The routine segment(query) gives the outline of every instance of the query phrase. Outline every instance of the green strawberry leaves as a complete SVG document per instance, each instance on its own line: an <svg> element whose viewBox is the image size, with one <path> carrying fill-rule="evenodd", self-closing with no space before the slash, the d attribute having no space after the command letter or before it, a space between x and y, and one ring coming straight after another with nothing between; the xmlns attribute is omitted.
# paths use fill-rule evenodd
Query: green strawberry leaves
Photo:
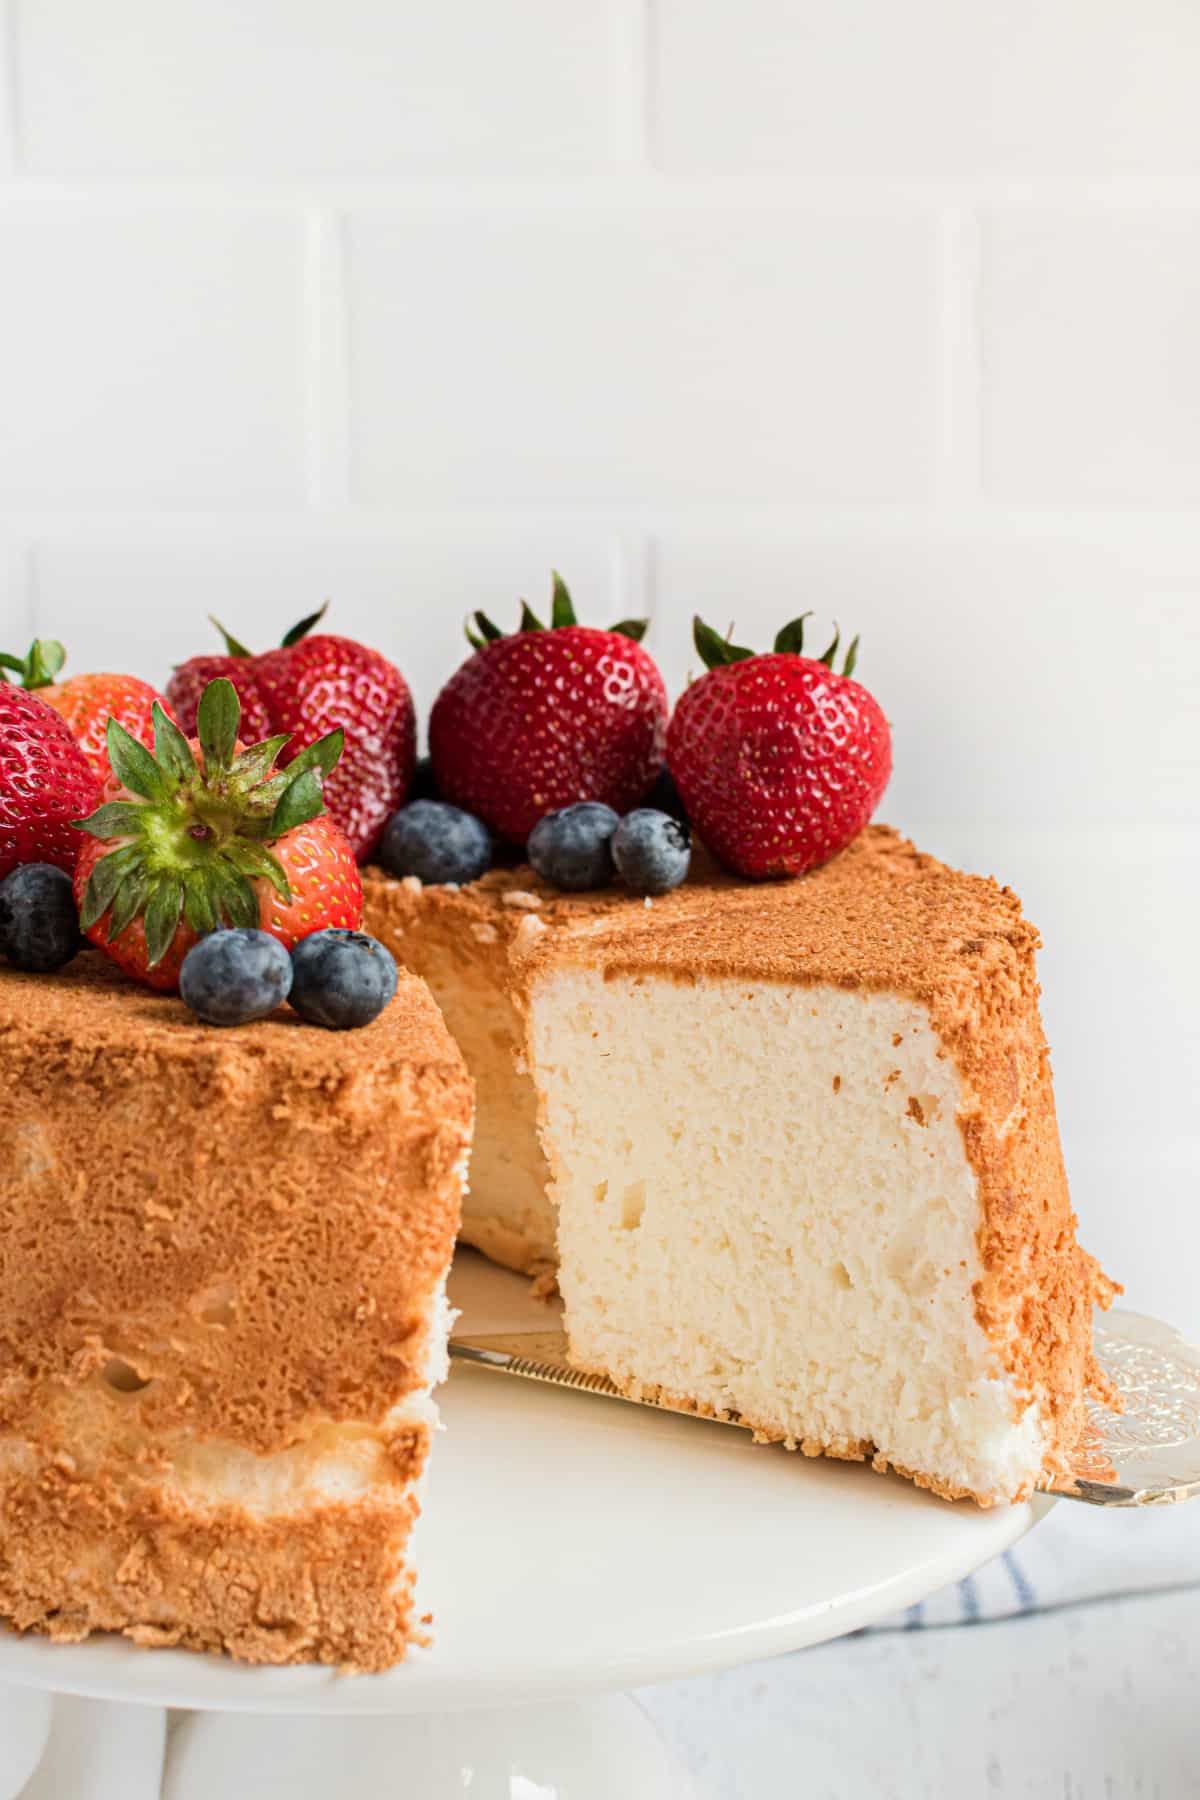
<svg viewBox="0 0 1200 1800"><path fill-rule="evenodd" d="M60 641L48 639L35 639L25 658L19 658L7 653L0 653L0 670L8 670L20 676L20 685L29 691L55 684L66 662L66 649Z"/></svg>
<svg viewBox="0 0 1200 1800"><path fill-rule="evenodd" d="M281 641L281 648L291 648L309 634L316 625L324 618L330 603L327 598L317 610L300 621L285 634Z"/></svg>
<svg viewBox="0 0 1200 1800"><path fill-rule="evenodd" d="M694 619L693 633L695 646L706 668L710 670L752 658L756 653L752 650L731 643L732 627L728 636L723 638L697 615ZM783 626L776 635L773 646L773 654L804 654L804 622L813 615L809 610ZM823 654L814 660L823 664L833 672L851 677L857 664L860 637L856 635L847 649L841 671L836 670L836 658L840 643L840 628L835 625L833 640Z"/></svg>
<svg viewBox="0 0 1200 1800"><path fill-rule="evenodd" d="M281 640L280 648L291 648L307 636L324 617L331 602L327 599L315 612L302 619L287 632ZM254 654L246 646L224 627L214 615L210 614L209 618L222 637L227 655L240 659L250 659Z"/></svg>
<svg viewBox="0 0 1200 1800"><path fill-rule="evenodd" d="M241 708L236 689L227 678L218 678L206 686L197 710L197 732L207 774L227 772L233 759Z"/></svg>
<svg viewBox="0 0 1200 1800"><path fill-rule="evenodd" d="M273 838L279 837L318 816L325 810L320 777L315 769L307 768L295 779L290 781L276 804L268 825L268 835Z"/></svg>
<svg viewBox="0 0 1200 1800"><path fill-rule="evenodd" d="M552 571L552 601L551 624L552 628L560 628L577 624L575 609L568 590L561 576L557 571Z"/></svg>
<svg viewBox="0 0 1200 1800"><path fill-rule="evenodd" d="M693 638L696 649L707 669L711 669L752 658L756 653L750 649L732 644L729 637L723 638L696 614L693 623Z"/></svg>
<svg viewBox="0 0 1200 1800"><path fill-rule="evenodd" d="M311 769L317 770L324 776L330 775L340 758L344 748L344 730L339 727L317 740L296 755L288 765L286 773L290 777Z"/></svg>
<svg viewBox="0 0 1200 1800"><path fill-rule="evenodd" d="M189 781L196 773L195 758L188 740L156 699L152 707L154 734L154 756L164 774L177 782Z"/></svg>
<svg viewBox="0 0 1200 1800"><path fill-rule="evenodd" d="M522 600L517 634L574 627L579 623L574 605L564 580L557 571L552 571L552 590L550 626L546 627L527 601ZM474 611L464 623L464 633L472 649L477 652L506 636L483 611ZM623 636L637 643L642 641L648 628L649 620L625 619L608 628L613 634Z"/></svg>
<svg viewBox="0 0 1200 1800"><path fill-rule="evenodd" d="M812 616L811 611L807 611L781 628L776 636L773 647L774 653L788 653L803 654L805 621Z"/></svg>
<svg viewBox="0 0 1200 1800"><path fill-rule="evenodd" d="M105 739L112 771L131 797L107 802L76 826L95 838L116 843L93 867L81 904L81 925L88 931L108 914L107 939L110 944L139 917L143 920L148 968L155 968L170 951L181 921L200 934L226 926L258 926L261 908L255 883L265 880L285 902L292 898L287 874L269 843L324 813L323 784L343 752L344 734L340 728L308 745L282 770L275 765L289 740L285 733L239 751L240 700L232 683L222 677L207 685L198 709L199 764L192 745L160 705L154 705L154 752L110 718Z"/></svg>
<svg viewBox="0 0 1200 1800"><path fill-rule="evenodd" d="M160 803L170 796L178 782L159 765L149 750L129 733L114 717L109 717L106 729L106 746L109 762L114 774L125 788L146 801Z"/></svg>

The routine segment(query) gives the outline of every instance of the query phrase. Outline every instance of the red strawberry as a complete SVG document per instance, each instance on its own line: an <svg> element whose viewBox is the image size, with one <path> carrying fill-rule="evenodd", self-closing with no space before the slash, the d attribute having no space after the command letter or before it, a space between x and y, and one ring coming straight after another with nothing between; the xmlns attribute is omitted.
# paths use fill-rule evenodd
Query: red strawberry
<svg viewBox="0 0 1200 1800"><path fill-rule="evenodd" d="M0 664L21 673L23 687L37 692L64 720L101 783L111 775L104 738L109 717L115 717L134 737L147 746L153 742L152 708L155 702L164 703L161 695L148 683L128 674L85 673L60 682L55 680L67 659L63 645L55 640L36 639L24 661L8 656L0 657Z"/></svg>
<svg viewBox="0 0 1200 1800"><path fill-rule="evenodd" d="M226 632L227 657L195 657L175 670L166 690L184 730L193 730L200 696L207 681L220 676L232 681L242 702L246 735L287 731L291 740L280 756L284 764L336 726L344 731L345 750L325 789L329 811L363 861L376 846L387 819L406 800L416 761L415 713L410 692L400 672L381 655L350 639L327 634L307 635L324 614L325 607L289 631L280 648L254 656Z"/></svg>
<svg viewBox="0 0 1200 1800"><path fill-rule="evenodd" d="M183 731L194 735L199 704L205 690L213 680L228 679L237 692L242 710L242 731L253 742L271 735L272 725L266 705L259 691L255 673L257 659L246 654L242 656L212 654L196 656L177 666L167 683L166 694Z"/></svg>
<svg viewBox="0 0 1200 1800"><path fill-rule="evenodd" d="M481 818L496 833L522 846L540 817L580 800L600 801L623 813L639 802L662 767L668 711L666 691L655 663L640 645L645 621L625 621L608 631L578 625L565 584L555 574L551 626L547 631L524 603L519 631L504 637L483 613L474 614L476 632L466 633L476 650L441 689L430 716L429 741L435 779L440 796Z"/></svg>
<svg viewBox="0 0 1200 1800"><path fill-rule="evenodd" d="M208 687L198 710L198 743L190 743L160 705L155 707L155 752L143 748L115 719L109 722L106 744L115 777L124 785L82 825L87 834L74 877L83 931L129 974L155 988L175 989L183 956L200 935L221 925L260 927L289 947L324 927L358 928L364 907L361 880L350 846L323 807L321 777L333 768L341 748L340 731L312 743L282 772L275 767L284 740L276 737L242 751L237 736L241 705L232 684L220 678Z"/></svg>
<svg viewBox="0 0 1200 1800"><path fill-rule="evenodd" d="M99 789L96 777L64 721L36 695L0 679L0 879L19 863L49 862L70 873L75 867L81 843L72 824L95 806Z"/></svg>
<svg viewBox="0 0 1200 1800"><path fill-rule="evenodd" d="M859 640L853 640L840 674L833 669L839 634L820 660L803 656L803 617L779 632L773 653L759 655L726 642L696 618L695 644L709 671L688 687L676 706L668 736L668 762L694 827L711 850L736 873L755 879L803 873L841 851L866 826L886 787L892 766L890 729L873 695L851 678Z"/></svg>

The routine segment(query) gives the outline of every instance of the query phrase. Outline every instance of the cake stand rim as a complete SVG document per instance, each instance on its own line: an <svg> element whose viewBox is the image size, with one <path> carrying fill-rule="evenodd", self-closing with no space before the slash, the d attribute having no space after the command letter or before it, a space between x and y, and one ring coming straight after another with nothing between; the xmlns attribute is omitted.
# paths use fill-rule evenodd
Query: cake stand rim
<svg viewBox="0 0 1200 1800"><path fill-rule="evenodd" d="M131 1705L270 1715L371 1716L489 1710L634 1689L670 1680L701 1676L814 1646L850 1634L921 1601L940 1588L961 1580L1016 1543L1057 1504L1053 1496L1039 1495L1027 1502L997 1509L987 1515L988 1527L967 1548L937 1565L903 1569L894 1580L809 1607L796 1607L762 1623L586 1665L548 1655L542 1665L500 1676L471 1666L448 1667L418 1654L380 1675L349 1675L316 1664L261 1669L213 1655L173 1649L142 1649L116 1636L98 1636L73 1646L0 1628L0 1685Z"/></svg>

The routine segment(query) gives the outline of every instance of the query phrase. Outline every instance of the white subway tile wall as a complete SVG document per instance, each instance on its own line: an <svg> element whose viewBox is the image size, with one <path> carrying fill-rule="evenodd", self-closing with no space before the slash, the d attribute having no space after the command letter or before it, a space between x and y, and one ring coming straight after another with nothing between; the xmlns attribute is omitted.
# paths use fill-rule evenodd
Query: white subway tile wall
<svg viewBox="0 0 1200 1800"><path fill-rule="evenodd" d="M930 493L938 414L936 332L938 263L929 219L813 217L789 210L573 202L565 206L355 215L350 221L348 297L356 494L374 503L596 501L613 503L924 499Z"/></svg>
<svg viewBox="0 0 1200 1800"><path fill-rule="evenodd" d="M215 641L207 612L261 644L328 596L331 626L374 640L408 671L424 711L461 650L461 617L481 605L506 622L562 568L591 620L643 613L672 687L687 679L693 611L761 644L785 616L814 607L813 634L863 632L862 672L894 720L898 764L884 813L940 853L1012 880L1045 930L1045 1002L1069 1158L1088 1235L1145 1307L1200 1327L1192 1265L1200 1252L1200 961L1194 924L1200 848L1200 11L1188 0L1024 0L989 10L944 0L847 0L837 8L770 0L506 0L340 0L173 0L0 0L0 625L5 649L39 630L66 638L75 667L117 663L163 681L172 662Z"/></svg>
<svg viewBox="0 0 1200 1800"><path fill-rule="evenodd" d="M169 0L120 0L98 7L81 0L37 0L21 6L17 40L23 148L27 170L41 176L403 176L416 167L587 167L608 154L610 64L617 43L604 6L568 6L560 0L442 0L428 6L369 0Z"/></svg>

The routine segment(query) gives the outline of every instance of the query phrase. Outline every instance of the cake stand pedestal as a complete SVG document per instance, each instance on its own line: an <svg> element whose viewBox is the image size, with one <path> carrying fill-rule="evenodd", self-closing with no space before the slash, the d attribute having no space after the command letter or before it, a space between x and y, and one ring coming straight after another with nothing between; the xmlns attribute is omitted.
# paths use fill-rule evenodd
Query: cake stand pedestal
<svg viewBox="0 0 1200 1800"><path fill-rule="evenodd" d="M126 1706L185 1709L169 1753L165 1800L334 1800L463 1800L682 1800L689 1790L643 1713L618 1691L731 1666L841 1636L913 1603L998 1555L1029 1529L1047 1502L983 1511L968 1503L950 1504L858 1465L806 1460L716 1424L512 1381L458 1366L441 1397L448 1433L438 1445L415 1547L422 1605L433 1612L433 1644L387 1674L356 1678L318 1667L258 1669L179 1651L140 1651L122 1639L94 1639L74 1647L0 1633L0 1800L17 1795L44 1742L48 1693L89 1696ZM520 1282L471 1258L456 1264L453 1297L477 1332L531 1329L547 1320ZM36 1790L36 1800L157 1800L133 1787Z"/></svg>

